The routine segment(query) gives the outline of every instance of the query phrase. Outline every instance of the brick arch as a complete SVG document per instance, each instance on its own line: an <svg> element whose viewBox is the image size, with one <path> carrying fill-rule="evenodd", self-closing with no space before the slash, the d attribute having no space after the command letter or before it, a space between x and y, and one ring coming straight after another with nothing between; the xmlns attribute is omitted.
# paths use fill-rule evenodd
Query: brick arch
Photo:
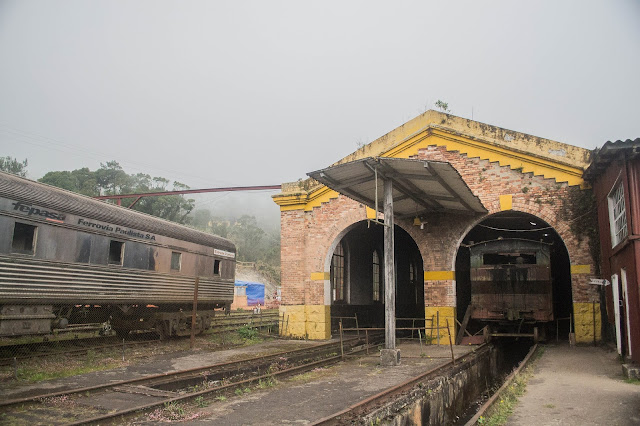
<svg viewBox="0 0 640 426"><path fill-rule="evenodd" d="M546 207L541 210L539 206L532 207L529 203L514 203L513 208L509 211L529 214L545 222L557 233L564 244L569 256L570 262L579 257L577 251L581 249L575 244L571 244L575 239L566 223L561 223L555 219L558 215L550 208ZM495 214L505 212L499 208L499 203L492 203L495 205L488 206L489 213L472 221L459 236L456 244L451 249L449 256L449 262L451 266L451 270L455 270L456 257L461 244L463 240L473 228L486 219Z"/></svg>

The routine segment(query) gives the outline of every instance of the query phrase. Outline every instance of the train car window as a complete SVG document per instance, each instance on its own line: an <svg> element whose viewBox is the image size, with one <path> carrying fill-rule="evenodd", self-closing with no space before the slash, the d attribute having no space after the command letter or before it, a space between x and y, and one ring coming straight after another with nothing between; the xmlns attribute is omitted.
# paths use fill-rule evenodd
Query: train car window
<svg viewBox="0 0 640 426"><path fill-rule="evenodd" d="M220 275L220 263L221 261L217 259L215 259L214 262L214 266L213 271L214 275Z"/></svg>
<svg viewBox="0 0 640 426"><path fill-rule="evenodd" d="M172 252L171 261L171 270L173 270L180 271L181 267L181 253L177 252Z"/></svg>
<svg viewBox="0 0 640 426"><path fill-rule="evenodd" d="M12 244L12 251L17 253L30 254L34 254L36 236L37 234L37 227L32 225L16 222L14 228Z"/></svg>
<svg viewBox="0 0 640 426"><path fill-rule="evenodd" d="M483 256L483 265L505 265L514 264L512 265L521 264L536 264L536 257L534 253L485 253Z"/></svg>
<svg viewBox="0 0 640 426"><path fill-rule="evenodd" d="M111 239L109 250L109 264L115 264L122 265L123 254L124 250L124 242L116 241Z"/></svg>

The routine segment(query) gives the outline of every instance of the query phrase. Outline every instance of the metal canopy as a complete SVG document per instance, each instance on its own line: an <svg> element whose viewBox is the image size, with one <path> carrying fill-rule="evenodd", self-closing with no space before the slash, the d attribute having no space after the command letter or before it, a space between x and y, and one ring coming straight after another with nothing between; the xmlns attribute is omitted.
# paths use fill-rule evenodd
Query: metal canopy
<svg viewBox="0 0 640 426"><path fill-rule="evenodd" d="M309 176L330 188L370 207L375 208L376 192L381 195L383 192L384 180L391 180L393 184L393 209L396 217L412 217L435 212L454 212L466 214L486 213L487 211L478 198L471 191L455 168L448 163L424 160L369 157L367 158L333 166L320 170L308 173ZM381 206L381 200L378 200L378 211ZM376 191L376 170L378 187Z"/></svg>

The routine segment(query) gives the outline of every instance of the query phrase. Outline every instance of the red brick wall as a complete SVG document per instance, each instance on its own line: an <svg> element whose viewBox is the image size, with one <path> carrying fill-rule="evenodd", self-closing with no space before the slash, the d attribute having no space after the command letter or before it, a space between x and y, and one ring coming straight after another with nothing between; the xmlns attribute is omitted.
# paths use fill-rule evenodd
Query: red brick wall
<svg viewBox="0 0 640 426"><path fill-rule="evenodd" d="M593 266L586 240L578 241L561 217L562 200L567 194L568 188L567 184L511 169L509 167L448 151L443 147L430 146L420 150L415 158L449 162L460 174L474 194L478 196L491 215L500 211L499 195L512 194L512 210L533 214L550 224L565 242L572 264ZM364 206L344 196L340 196L315 208L311 212L291 211L282 213L282 288L283 304L324 304L323 281L310 281L310 273L328 271L326 264L329 254L351 225L367 218ZM428 216L424 230L412 225L411 221L398 221L398 225L408 232L416 242L422 254L425 271L454 271L457 251L462 238L485 217L446 214ZM425 306L455 306L455 283L451 280L425 282ZM585 302L598 301L596 289L587 284L588 274L572 275L573 302Z"/></svg>

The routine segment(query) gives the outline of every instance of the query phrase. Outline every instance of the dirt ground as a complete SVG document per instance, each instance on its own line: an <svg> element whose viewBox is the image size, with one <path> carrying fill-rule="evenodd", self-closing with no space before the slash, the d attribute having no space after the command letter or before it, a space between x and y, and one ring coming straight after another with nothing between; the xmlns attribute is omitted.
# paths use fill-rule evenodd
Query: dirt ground
<svg viewBox="0 0 640 426"><path fill-rule="evenodd" d="M528 380L525 394L520 399L507 425L640 425L640 385L625 382L617 353L606 348L592 347L571 347L567 344L547 345L543 356L537 361L534 371L534 376Z"/></svg>

